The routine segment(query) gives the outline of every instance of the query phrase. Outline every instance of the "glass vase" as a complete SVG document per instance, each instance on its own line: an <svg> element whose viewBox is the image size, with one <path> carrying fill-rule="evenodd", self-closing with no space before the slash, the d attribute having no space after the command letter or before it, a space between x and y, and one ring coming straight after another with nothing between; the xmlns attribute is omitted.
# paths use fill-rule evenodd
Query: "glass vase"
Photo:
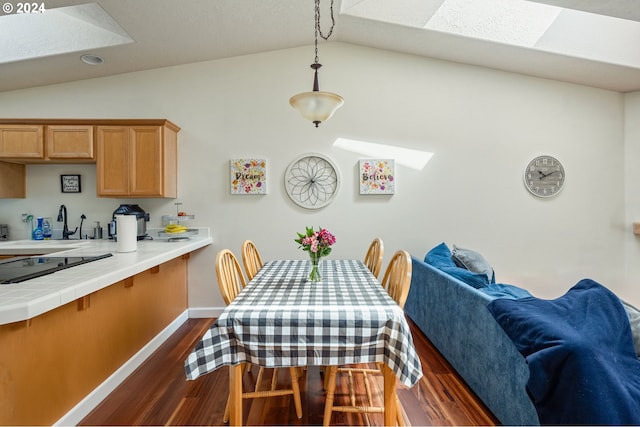
<svg viewBox="0 0 640 427"><path fill-rule="evenodd" d="M321 266L322 257L318 255L314 254L310 254L309 270L308 277L308 281L314 283L318 283L322 281L322 277Z"/></svg>

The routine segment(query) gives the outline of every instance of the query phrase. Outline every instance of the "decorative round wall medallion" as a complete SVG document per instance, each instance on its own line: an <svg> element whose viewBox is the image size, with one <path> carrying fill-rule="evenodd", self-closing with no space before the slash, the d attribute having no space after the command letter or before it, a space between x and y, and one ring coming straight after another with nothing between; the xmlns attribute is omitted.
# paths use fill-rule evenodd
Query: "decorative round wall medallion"
<svg viewBox="0 0 640 427"><path fill-rule="evenodd" d="M527 189L534 195L538 197L551 197L557 194L563 188L565 180L565 173L562 164L554 157L547 155L543 155L537 157L530 161L524 171L524 183Z"/></svg>
<svg viewBox="0 0 640 427"><path fill-rule="evenodd" d="M329 204L336 196L339 188L340 180L338 169L331 159L321 154L315 153L307 153L293 160L286 169L284 177L284 183L286 191L293 202L302 207L308 209L319 209Z"/></svg>

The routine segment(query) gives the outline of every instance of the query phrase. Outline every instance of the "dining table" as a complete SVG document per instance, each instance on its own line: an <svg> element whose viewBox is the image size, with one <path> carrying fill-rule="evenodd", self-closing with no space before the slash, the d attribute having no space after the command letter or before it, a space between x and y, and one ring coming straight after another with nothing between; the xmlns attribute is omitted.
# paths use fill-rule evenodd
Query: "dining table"
<svg viewBox="0 0 640 427"><path fill-rule="evenodd" d="M309 260L288 260L268 261L203 335L185 361L186 378L191 380L224 366L229 366L229 391L230 425L242 425L242 365L248 363L268 368L317 366L332 367L342 365L383 362L385 425L396 425L396 379L408 387L414 386L422 376L421 366L404 312L381 285L377 279L360 260L346 259L323 259L321 266L322 281L314 283L308 280Z"/></svg>

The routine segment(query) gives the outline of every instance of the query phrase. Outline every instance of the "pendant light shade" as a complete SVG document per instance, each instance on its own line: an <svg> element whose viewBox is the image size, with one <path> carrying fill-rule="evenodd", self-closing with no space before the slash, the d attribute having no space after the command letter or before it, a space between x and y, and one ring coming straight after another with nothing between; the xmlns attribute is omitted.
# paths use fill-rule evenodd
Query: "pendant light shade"
<svg viewBox="0 0 640 427"><path fill-rule="evenodd" d="M290 105L299 111L302 117L314 123L315 127L332 117L335 111L343 105L344 101L342 97L334 93L328 92L323 92L319 90L318 75L318 69L323 66L319 63L318 50L318 35L327 41L333 30L335 23L333 12L333 0L331 0L331 16L332 24L329 32L325 37L320 28L320 0L315 0L315 60L311 67L314 71L314 77L313 90L310 92L305 92L292 96L289 101Z"/></svg>
<svg viewBox="0 0 640 427"><path fill-rule="evenodd" d="M290 105L299 111L302 117L314 123L317 128L320 123L330 119L336 110L343 105L344 101L342 97L331 92L315 91L305 92L292 96L289 101Z"/></svg>

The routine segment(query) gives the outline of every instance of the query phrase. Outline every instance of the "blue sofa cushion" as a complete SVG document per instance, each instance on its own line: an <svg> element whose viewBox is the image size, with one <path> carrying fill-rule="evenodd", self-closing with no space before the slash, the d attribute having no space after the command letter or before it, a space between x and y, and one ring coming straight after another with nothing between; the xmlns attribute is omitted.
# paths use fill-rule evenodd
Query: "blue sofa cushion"
<svg viewBox="0 0 640 427"><path fill-rule="evenodd" d="M452 255L450 250L447 245L443 242L430 250L426 255L424 259L425 262L469 285L475 288L481 288L486 286L490 283L489 280L485 274L475 273L464 268L458 267L452 259Z"/></svg>
<svg viewBox="0 0 640 427"><path fill-rule="evenodd" d="M452 259L456 266L469 270L476 273L485 274L487 277L490 283L495 283L495 276L493 267L486 260L481 254L473 250L457 247L454 243L452 254Z"/></svg>
<svg viewBox="0 0 640 427"><path fill-rule="evenodd" d="M505 298L516 299L528 297L533 296L526 290L521 288L514 285L494 283L491 283L485 287L478 289L482 292L490 296L497 298Z"/></svg>

